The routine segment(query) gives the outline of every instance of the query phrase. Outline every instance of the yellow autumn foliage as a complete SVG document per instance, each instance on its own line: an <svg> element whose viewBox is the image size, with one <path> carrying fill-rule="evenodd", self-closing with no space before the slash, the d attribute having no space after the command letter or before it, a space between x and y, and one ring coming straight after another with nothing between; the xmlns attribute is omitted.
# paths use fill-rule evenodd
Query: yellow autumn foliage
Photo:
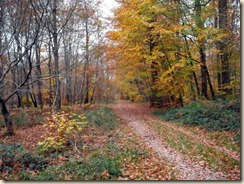
<svg viewBox="0 0 244 184"><path fill-rule="evenodd" d="M73 138L72 134L74 134L78 135L86 124L88 123L87 119L85 115L81 115L71 114L71 115L63 113L64 114L56 114L52 115L50 118L47 118L48 121L45 126L50 130L48 131L53 132L50 137L46 138L43 142L38 142L39 151L43 153L44 152L56 151L62 149L71 137L72 138Z"/></svg>

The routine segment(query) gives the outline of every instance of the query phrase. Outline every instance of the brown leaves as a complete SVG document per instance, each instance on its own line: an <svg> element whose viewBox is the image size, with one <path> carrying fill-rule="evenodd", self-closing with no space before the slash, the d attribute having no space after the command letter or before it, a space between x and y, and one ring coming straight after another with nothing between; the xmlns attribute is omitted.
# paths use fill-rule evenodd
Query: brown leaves
<svg viewBox="0 0 244 184"><path fill-rule="evenodd" d="M16 132L16 135L14 136L10 136L6 137L3 139L1 139L0 143L8 144L13 142L18 143L24 146L29 150L34 150L36 147L37 142L38 142L43 139L40 137L45 135L45 128L41 125L35 125L37 126L27 127L17 127L15 128Z"/></svg>
<svg viewBox="0 0 244 184"><path fill-rule="evenodd" d="M124 171L122 177L118 178L121 180L169 180L173 179L171 175L172 172L168 172L172 170L172 169L165 161L160 158L159 158L155 155L151 154L147 156L139 158L139 161L136 163L131 162L123 165Z"/></svg>
<svg viewBox="0 0 244 184"><path fill-rule="evenodd" d="M105 178L109 178L110 175L106 169L101 175L101 177L107 179Z"/></svg>
<svg viewBox="0 0 244 184"><path fill-rule="evenodd" d="M122 176L117 179L122 180L169 180L173 179L174 176L172 168L167 162L167 161L161 158L149 148L145 145L143 141L137 136L135 134L127 124L120 124L120 128L117 131L119 132L119 136L121 136L119 142L116 143L120 145L120 147L121 147L134 150L132 155L128 157L123 160L122 168L123 168Z"/></svg>

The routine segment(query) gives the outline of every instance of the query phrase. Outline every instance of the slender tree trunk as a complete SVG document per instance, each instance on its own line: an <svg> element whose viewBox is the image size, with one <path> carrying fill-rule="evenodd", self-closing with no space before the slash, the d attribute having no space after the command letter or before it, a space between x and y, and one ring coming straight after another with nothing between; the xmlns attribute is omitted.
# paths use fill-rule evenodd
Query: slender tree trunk
<svg viewBox="0 0 244 184"><path fill-rule="evenodd" d="M6 135L11 136L15 135L14 132L13 124L12 120L10 116L10 114L6 106L6 102L4 100L0 99L0 103L2 108L2 111L1 111L4 118L6 129Z"/></svg>
<svg viewBox="0 0 244 184"><path fill-rule="evenodd" d="M206 74L208 82L210 88L210 92L213 100L215 99L215 94L213 86L211 82L211 80L209 72L207 68L206 69Z"/></svg>
<svg viewBox="0 0 244 184"><path fill-rule="evenodd" d="M208 99L208 93L207 83L208 85L207 76L207 71L206 60L206 56L205 39L203 38L200 40L198 40L199 44L199 50L201 66L201 77L202 81L201 86L201 95ZM198 29L203 30L204 28L204 24L201 17L202 13L201 1L199 0L195 0L196 18L196 24L198 28ZM198 32L197 35L199 34Z"/></svg>
<svg viewBox="0 0 244 184"><path fill-rule="evenodd" d="M202 78L201 91L202 95L207 99L208 99L208 92L207 94L208 90L207 85L208 84L207 77L207 71L206 60L205 49L203 47L205 46L201 46L201 48L199 48L200 57L201 65L201 80Z"/></svg>
<svg viewBox="0 0 244 184"><path fill-rule="evenodd" d="M66 84L65 88L66 93L65 97L69 105L70 103L71 105L72 99L71 84L71 78L70 63L70 59L69 55L70 55L71 48L70 47L72 46L69 46L69 49L67 49L67 46L64 42L64 50L65 66L66 80ZM68 42L67 40L66 42ZM65 38L64 39L65 41Z"/></svg>
<svg viewBox="0 0 244 184"><path fill-rule="evenodd" d="M221 90L225 92L228 96L231 92L230 86L230 70L228 54L227 49L227 39L226 37L219 42L220 56L220 60L222 69L221 72ZM227 33L228 24L227 21L227 10L228 12L227 4L227 0L219 0L219 27L221 30L222 28L224 32Z"/></svg>
<svg viewBox="0 0 244 184"><path fill-rule="evenodd" d="M52 81L52 61L51 46L51 40L48 46L49 54L48 64L49 80L49 106L51 107L53 102L51 101L53 101L53 97L52 92L53 94Z"/></svg>
<svg viewBox="0 0 244 184"><path fill-rule="evenodd" d="M36 98L34 93L32 92L30 92L30 97L33 104L36 109L38 106Z"/></svg>
<svg viewBox="0 0 244 184"><path fill-rule="evenodd" d="M26 87L27 89L25 93L26 99L26 106L29 108L31 104L29 96L30 94L30 89L29 85Z"/></svg>
<svg viewBox="0 0 244 184"><path fill-rule="evenodd" d="M222 81L221 78L221 72L220 74L221 70L220 58L220 54L217 52L216 56L216 60L217 74L217 78L218 88L216 89L220 90L221 88ZM218 25L218 16L216 13L214 23L215 28L216 28L220 27ZM219 46L219 42L217 42L215 43L216 47L217 51L218 51L220 50ZM217 1L219 0L214 0Z"/></svg>
<svg viewBox="0 0 244 184"><path fill-rule="evenodd" d="M24 108L22 101L22 94L21 96L20 92L16 92L18 103L17 107L19 108L21 108L19 107Z"/></svg>
<svg viewBox="0 0 244 184"><path fill-rule="evenodd" d="M186 36L184 36L184 39L186 46L188 58L191 60L190 63L192 67L194 66L192 61L192 57L190 51L188 42ZM196 74L196 73L193 69L192 74L195 84L197 91L197 95L200 96L200 91L198 81ZM194 91L193 85L192 88Z"/></svg>
<svg viewBox="0 0 244 184"><path fill-rule="evenodd" d="M55 0L53 0L53 9L52 14L53 12L53 33L52 31L53 39L53 52L54 56L55 74L55 105L57 110L60 110L61 108L61 90L59 76L59 61L58 44L58 40L57 23L57 1Z"/></svg>
<svg viewBox="0 0 244 184"><path fill-rule="evenodd" d="M85 48L86 52L85 67L85 87L84 91L85 89L84 104L90 103L89 102L89 70L88 72L89 68L89 37L88 22L88 16L85 23L86 40L86 44Z"/></svg>
<svg viewBox="0 0 244 184"><path fill-rule="evenodd" d="M195 70L194 72L193 70L192 73L194 80L197 91L198 96L200 96L200 91L198 81L196 74ZM191 62L191 66L193 66L193 62Z"/></svg>
<svg viewBox="0 0 244 184"><path fill-rule="evenodd" d="M42 110L43 108L43 102L42 87L42 80L41 82L42 74L41 68L40 53L40 48L37 42L36 44L36 63L37 67L36 65L37 77L38 81L37 82L37 88L38 92L37 94L38 102L41 108Z"/></svg>

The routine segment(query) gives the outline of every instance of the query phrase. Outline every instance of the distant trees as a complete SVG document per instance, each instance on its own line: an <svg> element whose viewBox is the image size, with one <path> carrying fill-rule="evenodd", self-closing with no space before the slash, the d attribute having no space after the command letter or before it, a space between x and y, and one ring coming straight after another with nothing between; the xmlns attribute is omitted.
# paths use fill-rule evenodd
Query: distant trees
<svg viewBox="0 0 244 184"><path fill-rule="evenodd" d="M12 135L13 133L13 124L7 108L6 103L16 94L18 98L18 105L22 106L23 100L23 94L28 102L30 96L34 104L35 100L33 94L30 88L33 81L32 78L32 71L35 66L32 57L34 46L38 39L41 33L42 29L40 26L40 22L43 17L44 13L43 11L37 12L40 14L36 14L34 10L34 3L29 3L29 1L20 1L11 0L7 1L1 2L1 30L0 41L1 45L0 58L1 73L0 78L0 101L2 109L2 114L4 118L7 130L7 134ZM29 91L21 91L21 89L26 89Z"/></svg>
<svg viewBox="0 0 244 184"><path fill-rule="evenodd" d="M0 101L2 112L7 130L7 134L14 135L13 124L7 106L8 105L13 108L15 106L23 108L29 106L40 107L42 110L46 104L52 107L53 112L61 109L62 105L68 105L84 103L92 103L104 99L106 95L106 83L110 83L110 79L105 80L108 71L105 59L105 50L104 31L99 10L99 1L82 1L78 0L74 1L38 0L8 0L0 2L0 21L1 25L0 38ZM99 79L103 85L99 85Z"/></svg>
<svg viewBox="0 0 244 184"><path fill-rule="evenodd" d="M138 101L150 101L153 106L176 105L182 105L190 100L198 98L211 99L215 99L221 97L227 98L240 95L237 89L240 89L240 81L238 77L240 73L240 52L238 44L236 42L240 35L240 24L239 13L240 5L239 1L225 0L213 1L215 0L205 1L200 0L188 1L147 0L145 1L135 0L120 1L120 7L116 9L114 18L115 30L109 33L109 37L114 44L110 48L114 60L118 68L117 74L118 84L123 97ZM228 63L232 62L232 66Z"/></svg>

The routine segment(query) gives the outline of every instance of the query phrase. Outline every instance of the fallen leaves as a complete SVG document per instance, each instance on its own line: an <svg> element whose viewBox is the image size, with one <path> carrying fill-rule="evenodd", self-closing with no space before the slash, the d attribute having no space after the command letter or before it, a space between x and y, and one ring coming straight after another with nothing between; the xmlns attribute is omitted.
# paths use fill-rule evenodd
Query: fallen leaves
<svg viewBox="0 0 244 184"><path fill-rule="evenodd" d="M154 152L150 148L146 147L145 148L145 143L138 137L128 125L129 124L123 123L125 124L120 124L120 128L116 131L119 131L119 136L121 136L120 141L116 143L119 144L121 148L122 147L135 148L133 152L136 156L136 161L134 161L133 157L129 157L125 159L124 159L122 176L117 179L122 180L170 180L175 179L175 175L173 174L172 167L167 161L161 158Z"/></svg>
<svg viewBox="0 0 244 184"><path fill-rule="evenodd" d="M26 147L27 150L32 150L36 149L36 146L39 141L43 139L40 137L45 137L47 133L45 129L42 125L35 125L37 126L27 127L15 127L16 133L16 135L14 136L6 136L0 140L0 143L5 144L14 143L12 142L18 143Z"/></svg>
<svg viewBox="0 0 244 184"><path fill-rule="evenodd" d="M140 104L131 103L127 101L119 101L117 106L114 108L118 115L126 119L131 125L135 132L138 132L139 135L147 141L149 147L153 147L152 144L156 144L154 146L155 150L159 152L163 149L168 152L166 158L173 158L175 165L178 165L177 158L182 158L179 167L180 171L187 170L183 168L187 166L189 170L193 169L195 174L200 172L201 176L198 179L215 178L225 178L229 179L236 178L240 178L240 173L236 172L234 168L236 163L238 165L236 158L232 159L232 153L228 152L228 154L220 147L215 144L207 144L207 142L212 142L209 140L205 141L201 141L208 132L195 136L184 127L178 126L163 122L150 114L150 109ZM166 142L170 147L163 146L159 148L160 143L159 143L161 139ZM230 177L230 175L226 175L227 171L229 171L238 175ZM187 178L188 174L184 172L180 175L185 175L182 179ZM154 135L160 137L155 141L150 141L155 139ZM212 168L209 170L205 172L205 167ZM167 151L173 149L172 148L177 150L175 152ZM196 168L189 167L189 165L196 165ZM213 171L214 167L218 172ZM149 129L152 129L151 134L149 130ZM193 174L191 177L196 178ZM202 147L198 147L201 143ZM222 155L224 159L220 159ZM151 175L148 173L147 177ZM197 131L203 131L198 129ZM181 155L179 157L176 155ZM216 164L218 167L216 168Z"/></svg>
<svg viewBox="0 0 244 184"><path fill-rule="evenodd" d="M85 127L81 136L82 144L80 148L81 149L81 153L73 155L76 159L88 157L95 153L98 154L107 154L112 157L119 153L124 157L120 160L122 169L122 173L118 178L118 180L175 180L180 178L177 167L173 166L166 160L160 157L150 146L145 144L145 140L138 136L125 121L121 120L114 130L104 131L98 127L90 125ZM55 128L51 130L49 126L37 125L30 127L16 127L16 136L8 137L3 137L0 141L0 143L5 144L15 142L20 144L31 150L35 149L38 142L48 137L51 133L55 132ZM162 137L165 136L166 138L175 139L174 144L180 144L184 138L175 133L172 128L168 128L162 131ZM192 152L191 159L204 168L209 166L208 161L201 155L195 155L196 152ZM236 167L227 173L225 173L227 178L233 180L240 180L240 168L237 164ZM62 164L71 161L63 155L60 155L49 164L52 165ZM134 113L139 113L139 117L143 121L148 113L146 110L137 106L133 106ZM110 173L105 169L100 176L105 180L110 177ZM188 153L188 149L187 144L181 146L184 152ZM147 139L155 140L155 135L148 135ZM161 129L156 124L155 127L151 121L150 128L154 128ZM69 175L63 177L67 180L71 179ZM161 148L162 149L170 149L169 145ZM214 153L206 152L212 157L214 157ZM123 113L127 113L127 109L123 108ZM227 161L227 157L223 157L223 161ZM129 119L132 120L134 117L130 115ZM212 147L211 140L208 144ZM178 154L172 151L170 154ZM67 115L69 119L73 116ZM222 158L220 154L218 158ZM0 167L1 165L1 159L0 161ZM32 173L34 176L36 173Z"/></svg>

